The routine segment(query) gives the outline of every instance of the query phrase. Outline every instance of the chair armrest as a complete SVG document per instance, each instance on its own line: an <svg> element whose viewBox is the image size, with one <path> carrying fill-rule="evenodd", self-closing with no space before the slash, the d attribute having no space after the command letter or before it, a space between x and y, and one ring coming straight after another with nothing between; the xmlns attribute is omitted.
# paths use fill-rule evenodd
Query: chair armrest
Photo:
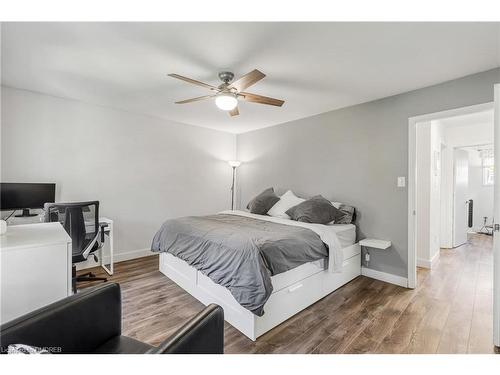
<svg viewBox="0 0 500 375"><path fill-rule="evenodd" d="M85 249L83 250L82 255L85 259L87 259L90 253L91 253L102 247L102 244L98 242L101 232L101 228L99 225L97 231L92 239L87 245Z"/></svg>
<svg viewBox="0 0 500 375"><path fill-rule="evenodd" d="M169 338L164 341L158 348L151 349L148 353L161 354L223 354L224 348L224 313L222 307L214 304L211 304L189 321Z"/></svg>
<svg viewBox="0 0 500 375"><path fill-rule="evenodd" d="M121 334L121 301L120 286L114 283L110 283L94 288L90 288L81 292L34 311L4 324L0 328L0 352L5 353L9 344L25 344L40 347L49 348L52 353L85 353L90 352L98 346L110 339Z"/></svg>

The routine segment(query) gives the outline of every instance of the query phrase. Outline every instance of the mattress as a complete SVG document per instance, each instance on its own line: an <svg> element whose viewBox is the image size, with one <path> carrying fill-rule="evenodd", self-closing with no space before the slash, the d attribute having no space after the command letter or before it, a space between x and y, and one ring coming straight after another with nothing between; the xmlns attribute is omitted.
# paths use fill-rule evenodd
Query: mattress
<svg viewBox="0 0 500 375"><path fill-rule="evenodd" d="M352 224L334 224L328 225L300 222L288 219L284 219L265 215L259 215L237 210L233 211L228 210L220 213L221 214L228 214L252 218L275 223L306 228L317 234L321 240L328 248L329 263L328 267L331 272L340 272L342 267L343 259L342 250L343 246L339 238L338 232L346 245L352 241L355 241L355 226Z"/></svg>
<svg viewBox="0 0 500 375"><path fill-rule="evenodd" d="M300 223L289 220L285 223L262 219L262 214L255 218L252 214L232 212L203 216L192 216L166 220L154 236L151 247L153 252L167 252L185 261L208 277L214 282L227 288L241 305L258 316L263 315L263 307L272 292L271 276L288 271L303 264L327 257L330 261L339 258L338 262L342 264L342 257L340 243L332 229L325 225Z"/></svg>
<svg viewBox="0 0 500 375"><path fill-rule="evenodd" d="M340 242L342 249L352 245L356 242L356 226L353 224L332 224L327 226L332 228Z"/></svg>

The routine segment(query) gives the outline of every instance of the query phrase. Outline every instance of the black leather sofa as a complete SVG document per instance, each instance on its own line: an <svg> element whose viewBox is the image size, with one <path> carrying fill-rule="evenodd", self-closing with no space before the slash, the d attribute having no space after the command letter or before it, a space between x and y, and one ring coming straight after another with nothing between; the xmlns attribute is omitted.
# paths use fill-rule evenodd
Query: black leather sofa
<svg viewBox="0 0 500 375"><path fill-rule="evenodd" d="M119 354L166 353L189 354L223 354L224 318L223 309L219 306L213 304L208 306L162 343L159 347L155 347L126 336L121 335L121 294L119 284L109 283L95 288L91 288L42 308L4 324L0 328L0 353L6 353L9 344L24 344L48 349L52 353L96 353Z"/></svg>

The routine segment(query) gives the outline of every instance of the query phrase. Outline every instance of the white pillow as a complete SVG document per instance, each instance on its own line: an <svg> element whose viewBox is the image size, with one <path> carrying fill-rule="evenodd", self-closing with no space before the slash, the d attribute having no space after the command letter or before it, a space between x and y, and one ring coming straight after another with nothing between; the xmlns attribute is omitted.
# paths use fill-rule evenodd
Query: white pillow
<svg viewBox="0 0 500 375"><path fill-rule="evenodd" d="M290 216L286 214L286 211L292 207L297 205L305 201L305 199L300 198L296 196L291 190L290 190L281 196L279 201L272 206L267 213L269 216L285 219L290 219Z"/></svg>

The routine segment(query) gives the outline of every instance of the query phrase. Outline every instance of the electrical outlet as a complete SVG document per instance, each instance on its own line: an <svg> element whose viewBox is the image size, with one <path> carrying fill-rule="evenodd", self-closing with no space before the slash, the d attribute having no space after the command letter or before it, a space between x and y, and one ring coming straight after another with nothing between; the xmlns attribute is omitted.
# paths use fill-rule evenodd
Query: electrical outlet
<svg viewBox="0 0 500 375"><path fill-rule="evenodd" d="M368 263L370 260L370 255L367 251L367 253L365 253L365 261Z"/></svg>

